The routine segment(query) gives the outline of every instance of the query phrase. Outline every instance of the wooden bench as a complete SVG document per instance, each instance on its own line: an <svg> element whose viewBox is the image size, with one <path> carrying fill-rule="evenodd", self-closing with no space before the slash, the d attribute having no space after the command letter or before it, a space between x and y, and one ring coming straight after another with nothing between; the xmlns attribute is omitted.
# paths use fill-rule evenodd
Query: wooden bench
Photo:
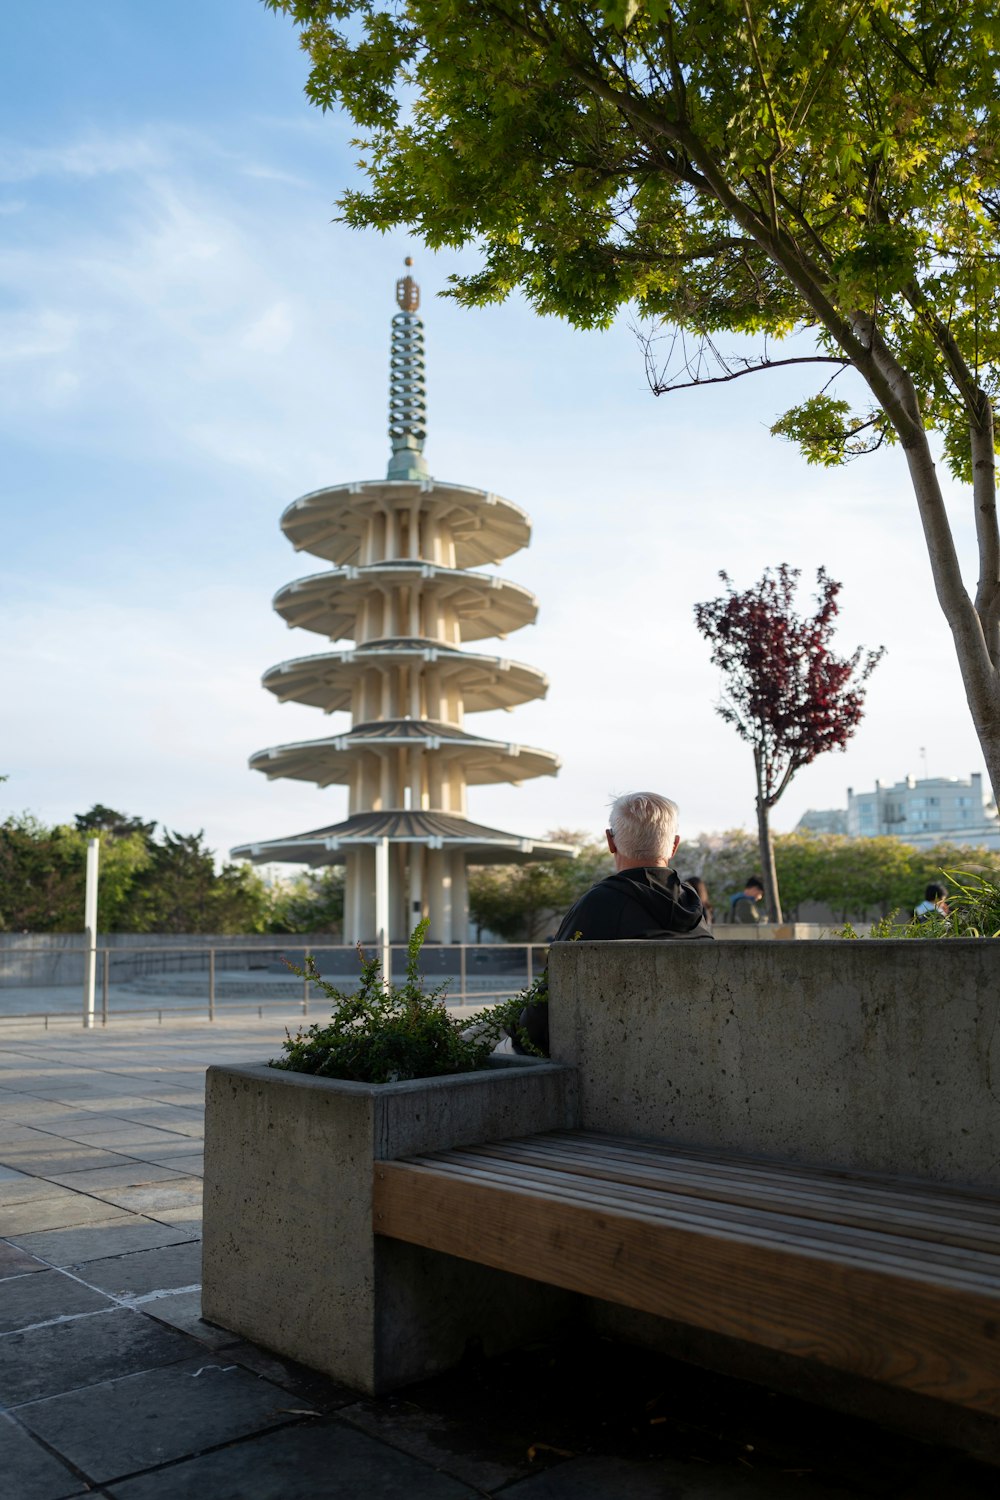
<svg viewBox="0 0 1000 1500"><path fill-rule="evenodd" d="M583 1131L566 1130L374 1164L374 1211L376 1233L783 1352L1000 1417L1000 1198L914 1179L814 1168Z"/></svg>

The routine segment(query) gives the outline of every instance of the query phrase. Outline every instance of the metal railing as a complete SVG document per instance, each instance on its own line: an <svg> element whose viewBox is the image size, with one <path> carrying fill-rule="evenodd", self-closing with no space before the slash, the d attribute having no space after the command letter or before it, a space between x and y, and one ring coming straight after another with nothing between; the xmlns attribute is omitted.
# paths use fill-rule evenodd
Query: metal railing
<svg viewBox="0 0 1000 1500"><path fill-rule="evenodd" d="M303 971L310 957L324 981L348 993L358 987L360 966L355 946L290 939L286 942L207 944L98 946L93 971L89 961L96 951L84 945L41 943L22 948L0 947L0 1023L37 1021L47 1029L53 1021L105 1026L124 1017L155 1018L161 1025L165 1016L203 1014L212 1022L222 1013L290 1009L305 1018L329 1007L328 998ZM446 1005L473 1005L507 998L529 985L545 963L547 944L478 943L474 944L426 944L420 955L420 970L429 990L440 986ZM388 944L386 966L396 981L405 973L407 944Z"/></svg>

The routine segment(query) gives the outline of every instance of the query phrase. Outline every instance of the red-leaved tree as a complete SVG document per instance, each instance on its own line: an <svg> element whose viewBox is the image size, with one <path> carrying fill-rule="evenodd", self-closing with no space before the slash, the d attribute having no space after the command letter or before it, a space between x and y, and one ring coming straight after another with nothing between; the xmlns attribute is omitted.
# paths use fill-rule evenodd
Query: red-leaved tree
<svg viewBox="0 0 1000 1500"><path fill-rule="evenodd" d="M858 647L850 658L837 657L830 647L841 584L831 579L822 567L817 572L816 614L799 617L793 607L800 570L781 564L775 572L768 568L758 583L740 593L724 571L719 575L729 592L695 607L696 626L712 645L712 661L725 675L724 694L717 711L753 749L756 776L758 836L767 910L772 921L782 921L769 815L797 771L827 750L844 749L863 717L865 683L884 653L884 647L870 652Z"/></svg>

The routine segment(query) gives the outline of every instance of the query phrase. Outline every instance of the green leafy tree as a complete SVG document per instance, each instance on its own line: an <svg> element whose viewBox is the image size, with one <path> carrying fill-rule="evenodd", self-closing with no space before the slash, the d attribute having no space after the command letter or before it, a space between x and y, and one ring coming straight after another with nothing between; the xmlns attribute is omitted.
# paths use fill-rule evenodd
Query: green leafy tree
<svg viewBox="0 0 1000 1500"><path fill-rule="evenodd" d="M777 873L792 917L808 902L827 906L839 921L871 920L875 912L886 918L895 912L908 919L929 881L940 881L944 871L962 870L1000 885L1000 856L995 851L944 844L921 850L888 836L865 838L793 832L774 836ZM743 829L720 834L702 835L681 845L677 861L685 872L701 874L716 897L716 910L723 906L722 895L741 889L746 876L752 872L757 846L755 837Z"/></svg>
<svg viewBox="0 0 1000 1500"><path fill-rule="evenodd" d="M100 804L95 804L86 814L76 814L74 821L75 827L78 831L92 835L106 833L116 838L121 838L131 835L139 835L148 842L152 840L157 824L132 817Z"/></svg>
<svg viewBox="0 0 1000 1500"><path fill-rule="evenodd" d="M260 876L247 864L225 864L216 874L212 852L204 847L203 832L187 835L165 830L162 839L151 846L151 860L138 876L133 889L128 930L147 932L228 934L263 930L267 917L268 895Z"/></svg>
<svg viewBox="0 0 1000 1500"><path fill-rule="evenodd" d="M433 247L476 247L480 264L452 281L451 294L468 306L500 301L519 288L535 308L585 327L606 327L625 304L692 339L653 380L657 392L788 364L825 366L822 388L776 421L774 431L798 443L810 463L838 464L884 443L899 443L907 464L939 603L950 628L974 724L996 796L1000 796L1000 535L997 518L993 410L1000 373L1000 14L992 0L943 0L915 6L907 0L787 0L766 6L737 0L265 0L297 21L312 64L306 92L320 108L342 107L362 131L367 185L340 198L347 223L383 230L406 225ZM935 462L935 433L953 473L969 484L980 566L974 591L965 586ZM765 347L759 358L714 359L715 338L722 330L779 340L804 329L804 344ZM832 382L850 371L844 391Z"/></svg>
<svg viewBox="0 0 1000 1500"><path fill-rule="evenodd" d="M29 814L10 816L0 826L0 930L31 932L77 932L82 930L88 842L96 836L100 842L98 897L98 931L236 933L264 930L269 913L269 895L258 874L248 865L225 865L217 875L211 853L203 847L202 836L165 833L160 841L153 838L154 823L146 823L98 806L75 820L75 826L47 827Z"/></svg>
<svg viewBox="0 0 1000 1500"><path fill-rule="evenodd" d="M331 866L302 873L292 880L272 888L269 894L269 907L265 930L276 933L320 933L341 935L343 927L345 881L343 867Z"/></svg>
<svg viewBox="0 0 1000 1500"><path fill-rule="evenodd" d="M63 826L48 829L28 814L8 818L0 827L0 930L32 932L75 931L82 929L86 872L86 848L95 831ZM98 833L101 846L98 911L98 928L103 932L127 927L131 894L137 874L149 865L150 856L146 838L137 832L117 837Z"/></svg>
<svg viewBox="0 0 1000 1500"><path fill-rule="evenodd" d="M746 879L756 872L759 855L757 838L745 830L730 830L722 833L701 834L691 840L683 837L674 863L685 879L698 874L706 882L716 921L725 920L730 896L743 889Z"/></svg>
<svg viewBox="0 0 1000 1500"><path fill-rule="evenodd" d="M561 859L518 866L488 866L470 869L468 886L470 914L480 930L486 929L509 942L529 942L545 938L573 903L594 883L613 870L614 866L606 845L591 841L580 831L554 830L545 835L548 840L575 845L578 851L576 860Z"/></svg>

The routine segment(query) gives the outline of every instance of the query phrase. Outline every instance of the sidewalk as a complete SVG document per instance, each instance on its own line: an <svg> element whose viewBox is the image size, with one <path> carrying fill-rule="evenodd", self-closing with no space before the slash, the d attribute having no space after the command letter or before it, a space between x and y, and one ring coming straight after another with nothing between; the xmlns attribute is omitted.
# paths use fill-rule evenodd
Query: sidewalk
<svg viewBox="0 0 1000 1500"><path fill-rule="evenodd" d="M203 1492L216 1500L319 1500L374 1496L397 1500L449 1500L498 1495L523 1500L831 1500L854 1494L892 1500L972 1500L997 1494L998 1472L748 1386L592 1340L470 1366L389 1399L370 1401L200 1321L201 1162L204 1070L211 1061L259 1061L278 1052L285 1020L266 1013L262 1020L118 1022L113 1029L41 1031L38 1023L6 1026L0 1036L0 1493L4 1500L55 1500L88 1494L127 1500L186 1500Z"/></svg>

